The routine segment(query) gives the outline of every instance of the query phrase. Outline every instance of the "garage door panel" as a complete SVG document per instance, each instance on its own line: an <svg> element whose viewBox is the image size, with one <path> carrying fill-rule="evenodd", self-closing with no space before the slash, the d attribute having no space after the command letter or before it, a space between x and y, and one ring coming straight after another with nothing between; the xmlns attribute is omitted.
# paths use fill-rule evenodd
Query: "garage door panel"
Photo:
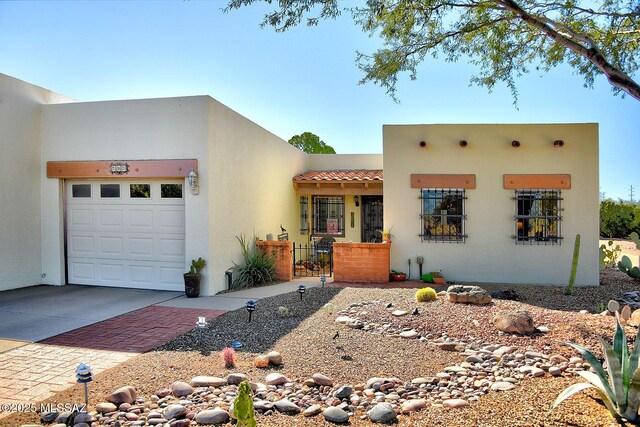
<svg viewBox="0 0 640 427"><path fill-rule="evenodd" d="M170 198L164 199L160 197L160 182L149 182L150 197L130 197L129 183L121 182L120 198L100 198L100 185L106 182L91 182L91 197L72 198L71 182L67 182L67 257L70 283L183 291L183 279L185 256L184 198ZM88 181L82 181L83 185L88 185Z"/></svg>

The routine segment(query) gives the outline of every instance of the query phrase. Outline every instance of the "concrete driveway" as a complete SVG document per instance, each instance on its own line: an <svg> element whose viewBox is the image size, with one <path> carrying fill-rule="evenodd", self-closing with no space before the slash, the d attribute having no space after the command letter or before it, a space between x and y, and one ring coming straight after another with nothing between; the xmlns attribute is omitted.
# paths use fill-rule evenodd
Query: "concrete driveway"
<svg viewBox="0 0 640 427"><path fill-rule="evenodd" d="M176 292L72 285L58 286L43 285L0 292L0 338L34 342L101 321L138 309L179 298L184 293Z"/></svg>

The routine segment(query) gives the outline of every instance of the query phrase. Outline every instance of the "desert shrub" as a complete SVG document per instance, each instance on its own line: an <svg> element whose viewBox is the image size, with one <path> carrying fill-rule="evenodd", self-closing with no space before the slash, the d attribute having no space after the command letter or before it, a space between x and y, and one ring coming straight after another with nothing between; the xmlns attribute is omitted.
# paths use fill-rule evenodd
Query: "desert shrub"
<svg viewBox="0 0 640 427"><path fill-rule="evenodd" d="M275 266L276 262L274 257L256 247L255 240L250 244L243 235L236 237L241 246L244 264L240 266L234 262L234 266L232 268L233 276L232 289L249 288L271 282L275 279Z"/></svg>
<svg viewBox="0 0 640 427"><path fill-rule="evenodd" d="M433 301L437 299L437 294L435 290L432 288L428 287L426 288L422 288L417 291L415 295L415 298L416 302L424 302Z"/></svg>
<svg viewBox="0 0 640 427"><path fill-rule="evenodd" d="M640 232L640 207L629 203L621 202L615 202L611 200L605 200L600 203L600 235L610 238L627 238L633 231Z"/></svg>

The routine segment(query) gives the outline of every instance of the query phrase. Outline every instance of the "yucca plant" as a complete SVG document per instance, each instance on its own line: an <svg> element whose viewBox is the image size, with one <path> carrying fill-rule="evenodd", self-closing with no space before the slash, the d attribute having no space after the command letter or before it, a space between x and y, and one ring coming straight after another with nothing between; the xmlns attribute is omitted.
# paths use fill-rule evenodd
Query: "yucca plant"
<svg viewBox="0 0 640 427"><path fill-rule="evenodd" d="M247 288L256 286L273 281L275 278L275 258L262 250L258 250L255 244L255 240L250 244L243 235L236 237L239 242L241 247L244 264L240 265L235 263L232 268L233 274L233 279L232 288L236 289Z"/></svg>
<svg viewBox="0 0 640 427"><path fill-rule="evenodd" d="M576 384L565 389L556 399L551 408L552 411L564 400L581 391L590 388L594 388L601 398L613 417L625 419L636 424L640 419L638 412L640 404L640 370L639 366L640 354L640 328L636 337L636 342L631 354L629 351L626 336L619 322L618 315L616 315L616 329L612 346L602 338L600 338L607 368L605 370L602 364L590 350L578 344L570 342L565 343L577 350L591 366L595 373L585 370L577 373L589 382Z"/></svg>

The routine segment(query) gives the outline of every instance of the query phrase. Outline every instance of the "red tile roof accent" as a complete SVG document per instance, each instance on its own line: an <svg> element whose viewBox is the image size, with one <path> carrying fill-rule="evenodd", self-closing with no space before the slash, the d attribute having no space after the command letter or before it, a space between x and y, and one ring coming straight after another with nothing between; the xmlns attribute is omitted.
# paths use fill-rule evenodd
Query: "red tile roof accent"
<svg viewBox="0 0 640 427"><path fill-rule="evenodd" d="M294 182L325 181L383 181L383 170L326 170L324 171L308 171L294 177Z"/></svg>

